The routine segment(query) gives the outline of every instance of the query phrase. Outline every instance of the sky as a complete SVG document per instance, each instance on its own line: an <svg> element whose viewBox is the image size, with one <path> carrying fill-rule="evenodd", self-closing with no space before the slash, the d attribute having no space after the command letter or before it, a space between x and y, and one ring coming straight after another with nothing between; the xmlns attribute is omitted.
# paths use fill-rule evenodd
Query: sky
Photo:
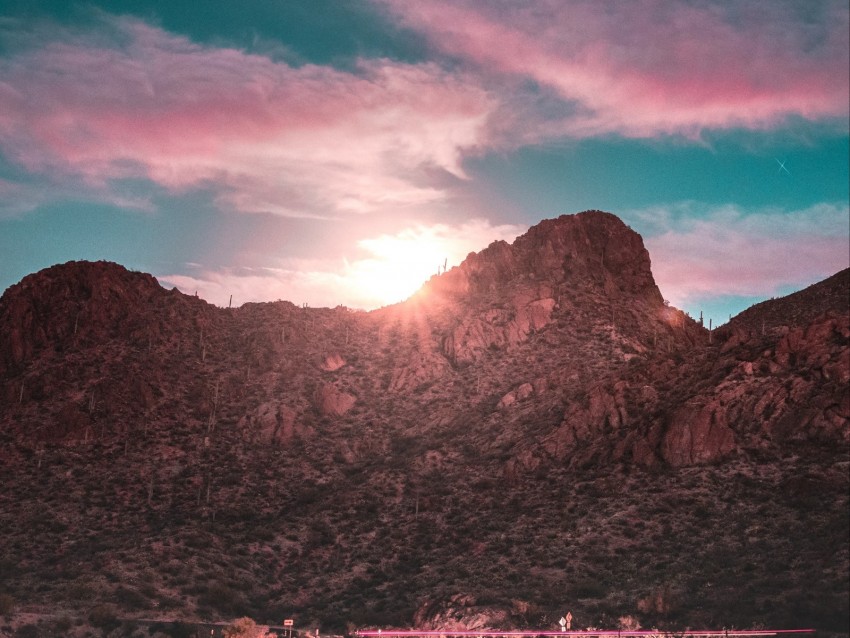
<svg viewBox="0 0 850 638"><path fill-rule="evenodd" d="M54 1L4 0L0 5L0 291L42 268L77 259L114 261L221 306L282 299L301 305L371 309L405 299L445 263L451 268L497 239L510 242L540 220L590 209L612 211L643 236L661 294L675 306L719 324L754 303L797 290L850 266L850 11L846 0L634 0L487 0L206 0L202 3L149 0Z"/></svg>

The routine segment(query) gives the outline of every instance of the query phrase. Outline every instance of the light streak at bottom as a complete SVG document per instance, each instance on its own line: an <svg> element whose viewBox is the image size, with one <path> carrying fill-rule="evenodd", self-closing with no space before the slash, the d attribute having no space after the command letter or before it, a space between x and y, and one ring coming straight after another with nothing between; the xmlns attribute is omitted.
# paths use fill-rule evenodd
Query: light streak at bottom
<svg viewBox="0 0 850 638"><path fill-rule="evenodd" d="M747 637L778 636L815 633L816 629L773 629L751 630L691 630L675 631L653 630L573 630L569 631L531 630L504 631L492 630L424 630L408 629L404 630L382 629L354 631L354 635L364 638L411 638L415 637L430 638L442 637L449 638L526 638L559 636L564 637L584 637L584 638L609 636L628 637L654 636L663 637L681 637L686 636L711 638L720 637Z"/></svg>

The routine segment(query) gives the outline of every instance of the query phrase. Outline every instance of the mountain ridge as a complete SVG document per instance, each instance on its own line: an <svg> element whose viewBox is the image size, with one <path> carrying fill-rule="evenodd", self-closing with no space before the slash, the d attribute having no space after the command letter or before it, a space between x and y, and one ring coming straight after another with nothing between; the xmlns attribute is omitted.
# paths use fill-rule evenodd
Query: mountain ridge
<svg viewBox="0 0 850 638"><path fill-rule="evenodd" d="M162 609L184 618L225 618L245 613L271 620L285 615L338 631L355 626L423 624L434 627L532 626L551 621L567 601L581 622L611 624L626 616L647 626L823 622L838 631L847 625L847 486L850 359L846 271L789 298L772 301L712 332L662 300L641 237L612 214L590 211L542 222L510 245L499 241L431 280L408 301L366 313L272 302L225 309L159 286L152 277L105 263L72 263L26 277L0 297L0 478L8 488L0 503L0 554L14 558L0 565L0 591L33 605L61 605L80 612L104 602L131 616Z"/></svg>

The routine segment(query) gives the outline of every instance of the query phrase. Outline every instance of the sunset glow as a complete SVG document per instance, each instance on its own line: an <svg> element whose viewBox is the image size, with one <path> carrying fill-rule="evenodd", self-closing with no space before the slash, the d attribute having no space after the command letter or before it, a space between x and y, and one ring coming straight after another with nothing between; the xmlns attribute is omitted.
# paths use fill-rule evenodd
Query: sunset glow
<svg viewBox="0 0 850 638"><path fill-rule="evenodd" d="M357 262L354 278L365 297L379 300L382 306L401 301L409 297L420 288L427 279L441 269L451 247L442 242L432 233L418 233L414 231L395 236L384 235L375 239L362 240L359 244L371 253L373 257Z"/></svg>
<svg viewBox="0 0 850 638"><path fill-rule="evenodd" d="M481 220L473 220L457 227L440 224L405 229L393 235L386 234L361 240L357 243L369 256L351 263L349 273L353 285L359 291L367 306L386 305L401 301L413 295L429 278L457 265L471 252L480 250L491 242L499 239L511 242L524 231L524 227L508 225L494 228Z"/></svg>
<svg viewBox="0 0 850 638"><path fill-rule="evenodd" d="M801 3L755 0L691 4L672 1L624 3L611 10L591 0L533 2L452 0L335 2L329 12L313 11L309 2L255 3L238 10L225 3L193 16L173 2L145 0L117 10L114 1L99 0L68 10L67 3L47 1L28 9L20 2L0 12L0 290L42 267L75 259L113 260L219 304L278 299L328 306L376 307L408 297L446 261L449 268L496 239L508 240L543 219L594 208L615 213L644 237L663 296L695 316L704 309L718 321L757 301L815 282L848 265L850 66L850 9L840 0Z"/></svg>

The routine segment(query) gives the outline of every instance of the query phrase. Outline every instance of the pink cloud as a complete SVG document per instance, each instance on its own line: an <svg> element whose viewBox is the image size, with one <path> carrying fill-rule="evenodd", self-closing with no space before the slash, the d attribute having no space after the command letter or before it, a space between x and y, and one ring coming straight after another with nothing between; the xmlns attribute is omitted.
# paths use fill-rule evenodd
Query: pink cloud
<svg viewBox="0 0 850 638"><path fill-rule="evenodd" d="M663 295L678 307L685 307L694 299L716 296L734 295L763 297L779 294L783 287L808 285L850 266L847 231L850 220L850 206L822 204L803 210L784 214L776 211L766 211L747 214L733 206L700 212L700 218L682 218L678 221L658 210L648 211L647 216L656 217L657 228L667 223L671 226L666 231L644 240L652 258L653 274Z"/></svg>
<svg viewBox="0 0 850 638"><path fill-rule="evenodd" d="M441 199L446 194L426 176L434 168L462 177L461 155L486 142L486 123L494 104L485 91L430 64L408 65L387 60L366 61L353 73L311 65L297 67L233 49L205 47L130 18L103 18L114 39L70 32L32 33L29 48L0 62L0 147L7 156L32 172L82 178L90 189L104 189L110 180L144 177L174 191L214 183L224 203L246 211L267 211L290 215L328 215L414 205Z"/></svg>
<svg viewBox="0 0 850 638"><path fill-rule="evenodd" d="M530 78L574 105L573 113L558 122L562 133L580 136L614 133L638 137L662 134L698 135L701 129L738 127L769 128L794 115L812 120L848 117L850 51L848 47L848 7L842 2L797 5L774 2L698 4L662 0L611 4L589 0L566 3L556 0L521 3L507 1L441 0L425 3L388 0L383 3L406 24L427 34L437 46L495 75Z"/></svg>
<svg viewBox="0 0 850 638"><path fill-rule="evenodd" d="M462 161L468 154L564 136L685 134L696 136L703 128L771 127L793 116L846 120L848 113L848 10L841 3L804 8L777 4L693 5L677 2L618 3L539 1L534 3L453 1L412 2L385 0L385 5L405 23L426 33L438 47L464 61L465 72L429 64L406 64L385 59L362 61L354 73L310 64L298 67L235 49L202 46L134 19L101 16L95 33L43 27L14 35L14 54L0 58L0 151L9 159L49 179L56 192L75 192L107 201L122 201L118 180L145 177L172 191L212 186L221 205L244 211L322 217L422 207L447 199L442 171L463 179ZM20 201L43 201L49 194L34 192ZM810 12L809 20L798 19L794 12ZM528 78L543 88L528 90Z"/></svg>

